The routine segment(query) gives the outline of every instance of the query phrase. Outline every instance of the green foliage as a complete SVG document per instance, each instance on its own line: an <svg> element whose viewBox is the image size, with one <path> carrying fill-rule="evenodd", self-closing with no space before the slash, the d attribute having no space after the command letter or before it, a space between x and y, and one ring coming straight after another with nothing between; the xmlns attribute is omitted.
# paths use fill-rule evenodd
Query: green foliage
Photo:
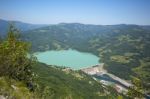
<svg viewBox="0 0 150 99"><path fill-rule="evenodd" d="M37 77L36 82L38 83L37 90L40 96L39 97L43 99L108 99L108 97L114 97L111 99L116 99L117 95L117 92L111 88L105 87L104 88L101 84L94 80L89 76L80 71L67 70L63 69L53 66L48 66L44 64L40 63L38 63L33 66L33 70L37 75Z"/></svg>
<svg viewBox="0 0 150 99"><path fill-rule="evenodd" d="M32 99L34 98L32 97L36 97L36 98L33 99L37 99L39 98L37 97L36 96L33 92L29 92L31 91L27 88L25 83L20 81L17 81L13 79L6 77L0 77L0 95L4 96L2 97L7 97L7 99Z"/></svg>
<svg viewBox="0 0 150 99"><path fill-rule="evenodd" d="M145 59L141 59L140 62L140 66L138 67L133 69L134 71L134 73L135 71L137 75L147 86L148 84L145 83L150 81L150 77L149 72L150 74L150 67L149 69L150 64L150 60L149 62L150 58L143 58ZM147 89L148 87L148 86L146 87ZM150 86L149 86L149 87L150 87Z"/></svg>
<svg viewBox="0 0 150 99"><path fill-rule="evenodd" d="M33 59L27 56L29 51L29 44L20 40L19 41L18 35L18 31L12 26L10 26L10 29L7 36L6 40L5 40L1 42L0 43L0 76L7 76L14 79L19 80L25 80L23 81L28 82L32 81L32 75L31 68L33 61L34 63Z"/></svg>
<svg viewBox="0 0 150 99"><path fill-rule="evenodd" d="M129 88L128 92L128 96L132 98L144 99L142 98L144 98L143 91L143 86L141 80L137 78L133 78L132 82L133 86Z"/></svg>
<svg viewBox="0 0 150 99"><path fill-rule="evenodd" d="M119 95L117 98L118 99L123 99L123 97Z"/></svg>

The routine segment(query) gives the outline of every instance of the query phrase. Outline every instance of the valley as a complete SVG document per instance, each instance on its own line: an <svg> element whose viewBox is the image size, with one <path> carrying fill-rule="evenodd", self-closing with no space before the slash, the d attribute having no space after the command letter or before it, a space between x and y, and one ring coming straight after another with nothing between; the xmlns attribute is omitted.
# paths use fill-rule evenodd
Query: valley
<svg viewBox="0 0 150 99"><path fill-rule="evenodd" d="M121 25L89 25L77 23L62 23L64 24L59 24L42 27L36 29L32 29L27 31L23 31L21 35L21 40L26 42L32 44L31 49L31 53L35 55L40 62L47 63L43 66L51 65L55 67L60 68L64 72L68 73L78 72L79 69L92 66L100 63L104 63L103 69L106 70L109 75L114 79L104 78L99 75L95 75L96 78L101 79L100 81L105 85L107 80L113 81L116 83L120 82L121 78L127 81L131 81L133 77L137 77L142 80L142 81L146 94L149 94L149 62L150 54L149 50L150 40L149 42L150 36L150 32L146 26L146 30L144 26L119 24ZM70 67L77 71L70 70L65 67ZM70 62L69 65L65 63ZM42 81L45 79L38 79ZM70 59L75 56L76 58ZM51 55L53 57L48 57ZM74 74L79 76L79 74Z"/></svg>
<svg viewBox="0 0 150 99"><path fill-rule="evenodd" d="M150 0L0 0L0 99L150 99L150 12Z"/></svg>
<svg viewBox="0 0 150 99"><path fill-rule="evenodd" d="M134 77L138 77L142 80L145 87L146 92L149 93L149 89L147 89L150 85L149 86L150 81L149 70L150 48L150 32L149 30L144 28L144 26L134 25L128 25L124 24L116 25L89 25L77 23L73 23L67 24L68 23L65 23L61 24L53 25L29 31L27 31L23 34L23 38L24 40L32 43L33 47L33 52L39 51L54 50L65 50L70 48L73 49L83 52L89 52L99 57L100 57L100 61L105 64L104 68L110 73L115 75L121 78L127 80L131 80L133 76ZM146 71L144 70L147 69Z"/></svg>

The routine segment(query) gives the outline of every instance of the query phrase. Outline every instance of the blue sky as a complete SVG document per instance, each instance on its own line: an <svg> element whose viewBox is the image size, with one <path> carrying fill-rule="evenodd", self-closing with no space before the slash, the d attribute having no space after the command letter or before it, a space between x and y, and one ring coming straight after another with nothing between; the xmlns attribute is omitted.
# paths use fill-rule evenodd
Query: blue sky
<svg viewBox="0 0 150 99"><path fill-rule="evenodd" d="M55 24L63 22L70 23L76 22L88 24L100 24L104 25L117 24L133 24L146 25L150 25L150 0L0 0L0 19L13 20L23 21L23 22L39 24Z"/></svg>

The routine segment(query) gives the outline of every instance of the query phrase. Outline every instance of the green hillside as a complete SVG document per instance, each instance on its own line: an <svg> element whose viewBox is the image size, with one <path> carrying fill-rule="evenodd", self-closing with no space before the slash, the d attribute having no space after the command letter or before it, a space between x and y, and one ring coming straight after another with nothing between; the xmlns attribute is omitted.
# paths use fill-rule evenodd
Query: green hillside
<svg viewBox="0 0 150 99"><path fill-rule="evenodd" d="M121 95L115 91L112 87L108 87L103 85L86 74L80 71L75 71L70 69L57 67L55 66L49 66L45 64L37 62L35 57L30 54L29 49L30 44L19 39L17 33L18 35L18 32L15 28L11 26L6 39L5 40L1 40L0 45L0 98L5 99L92 99L107 99L111 98L112 99L116 99L116 98Z"/></svg>
<svg viewBox="0 0 150 99"><path fill-rule="evenodd" d="M130 80L132 76L136 76L142 80L145 86L149 86L150 76L149 77L150 69L149 65L150 55L150 32L148 28L148 26L130 25L121 24L119 25L87 25L75 23L69 24L61 23L63 24L53 25L25 32L25 35L23 35L23 39L33 44L33 50L34 52L38 51L53 50L51 49L58 50L71 48L77 50L86 52L90 52L100 57L100 61L104 63L105 63L105 67L108 71L109 72L116 75L117 76L125 79Z"/></svg>
<svg viewBox="0 0 150 99"><path fill-rule="evenodd" d="M35 79L34 83L36 83L36 87L34 91L30 91L30 90L24 82L8 78L3 76L4 77L0 77L0 97L1 95L4 97L8 97L8 99L92 99L107 99L112 98L110 99L115 99L117 98L119 94L112 88L106 87L107 86L104 87L99 83L91 78L91 77L87 75L82 72L78 71L74 71L70 70L62 71L62 69L54 66L48 66L44 64L40 63L38 63L33 66L33 70L36 75L36 79Z"/></svg>
<svg viewBox="0 0 150 99"><path fill-rule="evenodd" d="M77 50L86 52L90 52L100 57L100 61L105 63L105 67L107 71L120 77L129 80L134 76L140 78L144 86L146 93L149 93L149 85L150 81L149 70L150 72L149 66L150 54L149 49L150 41L150 31L140 26L134 25L121 25L107 26L87 25L74 23L74 24L64 24L52 25L47 27L36 29L31 31L27 31L22 37L23 41L18 38L17 31L13 28L8 34L6 40L1 40L0 45L0 96L5 97L10 97L18 99L21 97L25 97L25 99L32 98L39 99L43 98L44 99L54 98L55 99L91 99L101 99L117 98L119 94L115 90L110 87L107 87L94 80L89 76L80 71L74 71L69 69L59 68L55 66L48 66L41 63L35 62L35 57L28 57L29 47L29 42L33 45L32 50L33 52L40 51L53 50L51 49L58 50L71 48ZM16 94L19 90L20 94Z"/></svg>
<svg viewBox="0 0 150 99"><path fill-rule="evenodd" d="M33 67L33 71L37 74L37 81L38 85L39 93L42 93L42 97L46 97L43 99L50 99L48 98L57 99L95 99L107 99L110 97L114 98L115 99L117 97L117 93L114 89L106 87L102 87L102 85L96 81L92 79L93 78L89 76L80 71L75 71L66 69L62 69L59 67L52 66L48 66L44 64L38 63ZM46 95L46 96L43 95L47 94Z"/></svg>

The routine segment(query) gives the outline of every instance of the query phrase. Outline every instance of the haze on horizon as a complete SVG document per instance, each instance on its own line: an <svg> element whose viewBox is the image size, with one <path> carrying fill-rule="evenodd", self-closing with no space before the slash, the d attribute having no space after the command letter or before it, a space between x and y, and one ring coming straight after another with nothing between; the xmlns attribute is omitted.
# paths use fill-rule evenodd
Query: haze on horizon
<svg viewBox="0 0 150 99"><path fill-rule="evenodd" d="M150 12L149 14L150 6L150 0L0 0L0 19L11 20L21 21L23 22L37 24L55 24L64 22L67 23L73 23L96 24L106 25L117 24L131 24L146 25L150 25Z"/></svg>

